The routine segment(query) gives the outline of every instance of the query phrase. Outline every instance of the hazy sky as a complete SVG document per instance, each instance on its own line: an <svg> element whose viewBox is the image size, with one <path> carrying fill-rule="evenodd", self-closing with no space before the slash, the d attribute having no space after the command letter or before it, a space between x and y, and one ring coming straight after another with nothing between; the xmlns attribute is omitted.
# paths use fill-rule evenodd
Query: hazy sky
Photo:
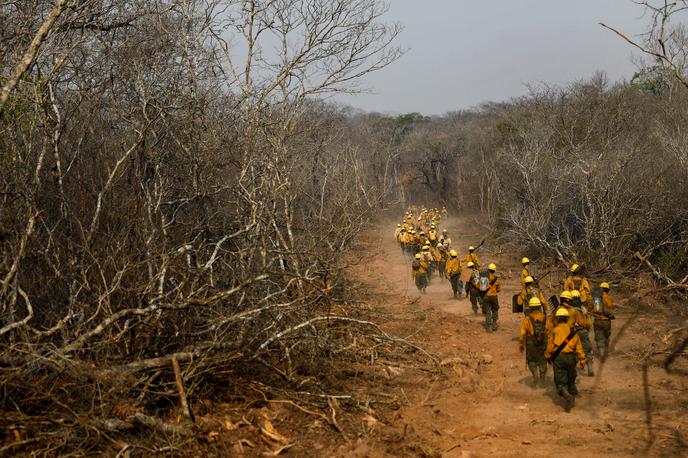
<svg viewBox="0 0 688 458"><path fill-rule="evenodd" d="M603 22L620 29L632 36L642 33L647 22L642 9L629 0L390 0L391 8L387 16L388 21L401 23L405 28L397 43L410 51L388 68L366 77L364 84L375 92L339 98L342 102L367 111L402 113L416 111L425 114L439 114L476 105L485 101L500 101L526 93L525 84L533 82L564 83L588 77L598 70L604 70L612 80L631 78L636 68L630 46L597 23Z"/></svg>

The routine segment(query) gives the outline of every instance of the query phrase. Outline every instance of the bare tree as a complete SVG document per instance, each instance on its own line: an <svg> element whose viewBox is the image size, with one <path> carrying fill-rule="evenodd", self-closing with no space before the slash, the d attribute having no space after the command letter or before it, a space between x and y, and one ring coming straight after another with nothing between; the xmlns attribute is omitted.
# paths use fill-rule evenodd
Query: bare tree
<svg viewBox="0 0 688 458"><path fill-rule="evenodd" d="M688 2L683 0L633 1L637 4L643 6L650 17L650 26L642 41L629 37L621 31L604 23L599 24L612 31L643 53L652 58L659 64L669 69L678 82L688 89L688 35L685 24L680 22L688 13Z"/></svg>

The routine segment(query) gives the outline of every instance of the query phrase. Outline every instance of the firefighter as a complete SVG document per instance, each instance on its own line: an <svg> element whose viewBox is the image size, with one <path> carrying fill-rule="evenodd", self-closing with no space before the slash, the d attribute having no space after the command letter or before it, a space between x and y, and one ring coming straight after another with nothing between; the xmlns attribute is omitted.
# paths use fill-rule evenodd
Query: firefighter
<svg viewBox="0 0 688 458"><path fill-rule="evenodd" d="M422 247L423 246L429 243L427 236L427 234L423 231L421 229L419 236L419 243Z"/></svg>
<svg viewBox="0 0 688 458"><path fill-rule="evenodd" d="M427 269L428 285L434 274L435 266L435 259L431 251L431 247L429 243L425 243L427 244L423 245L421 253L423 261L427 262Z"/></svg>
<svg viewBox="0 0 688 458"><path fill-rule="evenodd" d="M547 368L547 361L544 356L547 344L547 331L546 318L542 310L544 303L537 297L531 297L526 306L531 310L523 320L521 325L519 339L519 349L522 354L525 349L527 365L533 376L533 384L536 388L540 383L544 386Z"/></svg>
<svg viewBox="0 0 688 458"><path fill-rule="evenodd" d="M521 291L517 299L518 305L522 306L525 315L529 315L531 308L527 306L531 298L534 297L538 298L540 300L541 304L545 304L545 300L543 294L536 285L533 277L529 275L525 278L522 286Z"/></svg>
<svg viewBox="0 0 688 458"><path fill-rule="evenodd" d="M461 281L460 278L462 270L461 262L458 258L458 254L455 250L451 249L449 253L449 258L446 263L444 275L450 282L455 300L459 298L458 295L462 288L460 286Z"/></svg>
<svg viewBox="0 0 688 458"><path fill-rule="evenodd" d="M447 249L443 243L439 243L436 248L435 252L435 256L437 260L438 269L439 273L439 277L441 280L445 278L445 272L446 264L448 256Z"/></svg>
<svg viewBox="0 0 688 458"><path fill-rule="evenodd" d="M566 402L567 413L574 405L578 392L575 381L577 376L576 365L576 356L582 369L585 367L586 361L585 356L579 336L567 323L569 319L569 311L564 307L560 307L555 311L556 325L549 335L545 356L553 366L554 376L554 382L558 393Z"/></svg>
<svg viewBox="0 0 688 458"><path fill-rule="evenodd" d="M480 264L479 259L476 253L475 252L475 247L473 246L469 246L468 251L469 249L469 252L466 256L461 259L461 262L472 262L474 263L476 268L480 269Z"/></svg>
<svg viewBox="0 0 688 458"><path fill-rule="evenodd" d="M474 315L478 315L478 304L480 304L483 315L485 312L481 296L480 295L479 283L480 279L480 272L472 261L467 262L467 266L471 271L470 279L467 283L466 288L466 293L469 298L472 308Z"/></svg>
<svg viewBox="0 0 688 458"><path fill-rule="evenodd" d="M615 319L613 312L614 306L614 302L609 293L610 287L607 282L603 282L599 285L602 292L600 297L594 297L594 303L592 313L594 320L593 326L594 328L597 351L600 357L601 361L605 361L608 355L609 349L609 342L611 334L612 326L611 320Z"/></svg>
<svg viewBox="0 0 688 458"><path fill-rule="evenodd" d="M498 315L499 307L498 294L501 289L501 284L499 279L496 275L496 265L492 263L488 265L487 290L483 299L484 303L485 317L486 317L485 326L488 332L492 332L498 330Z"/></svg>
<svg viewBox="0 0 688 458"><path fill-rule="evenodd" d="M437 245L439 237L439 233L438 232L435 224L431 224L430 228L428 232L428 240L430 244L434 247Z"/></svg>
<svg viewBox="0 0 688 458"><path fill-rule="evenodd" d="M570 269L569 275L567 277L563 288L568 291L578 290L580 294L581 301L584 305L588 305L591 300L591 293L588 280L582 275L582 268L577 264L573 264Z"/></svg>
<svg viewBox="0 0 688 458"><path fill-rule="evenodd" d="M405 253L406 247L406 228L404 227L400 227L400 229L397 235L396 236L396 240L399 245L400 249L402 253Z"/></svg>
<svg viewBox="0 0 688 458"><path fill-rule="evenodd" d="M452 242L447 230L448 229L443 229L442 232L441 242L447 247L451 247L451 244Z"/></svg>
<svg viewBox="0 0 688 458"><path fill-rule="evenodd" d="M428 266L426 262L422 259L421 253L417 253L414 260L412 264L412 277L414 278L416 286L421 293L426 293L426 289L428 284L427 275L427 270Z"/></svg>

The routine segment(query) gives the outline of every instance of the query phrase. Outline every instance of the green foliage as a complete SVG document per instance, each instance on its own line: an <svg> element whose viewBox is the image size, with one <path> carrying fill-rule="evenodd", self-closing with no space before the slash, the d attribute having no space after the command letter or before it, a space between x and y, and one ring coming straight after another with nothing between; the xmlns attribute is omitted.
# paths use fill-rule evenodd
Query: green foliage
<svg viewBox="0 0 688 458"><path fill-rule="evenodd" d="M656 264L660 270L675 281L679 281L684 274L688 271L688 254L684 246L684 249L663 249L657 256Z"/></svg>
<svg viewBox="0 0 688 458"><path fill-rule="evenodd" d="M397 116L395 120L398 124L403 125L411 125L421 123L426 123L431 121L430 117L424 116L420 113L416 112L412 112Z"/></svg>
<svg viewBox="0 0 688 458"><path fill-rule="evenodd" d="M655 65L653 66L644 68L634 74L631 80L631 85L645 93L656 95L660 95L666 93L671 87L671 81L672 77L669 73L667 69L659 65Z"/></svg>

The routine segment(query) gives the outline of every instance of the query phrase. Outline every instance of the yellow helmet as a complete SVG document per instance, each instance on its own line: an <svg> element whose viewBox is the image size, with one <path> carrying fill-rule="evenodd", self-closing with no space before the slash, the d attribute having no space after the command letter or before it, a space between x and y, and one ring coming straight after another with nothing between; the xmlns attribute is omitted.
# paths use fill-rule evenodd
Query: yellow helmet
<svg viewBox="0 0 688 458"><path fill-rule="evenodd" d="M527 257L523 257L521 261L522 264L529 264L530 262L530 261Z"/></svg>
<svg viewBox="0 0 688 458"><path fill-rule="evenodd" d="M610 289L610 287L608 283L607 282L603 282L600 284L600 288L605 289Z"/></svg>
<svg viewBox="0 0 688 458"><path fill-rule="evenodd" d="M397 224L397 227L401 227L401 224Z"/></svg>
<svg viewBox="0 0 688 458"><path fill-rule="evenodd" d="M580 266L579 265L574 263L571 267L570 270L573 274L574 273L578 270Z"/></svg>
<svg viewBox="0 0 688 458"><path fill-rule="evenodd" d="M571 300L572 298L571 294L567 289L560 294L560 299L564 299Z"/></svg>
<svg viewBox="0 0 688 458"><path fill-rule="evenodd" d="M492 263L488 265L488 270L492 271L496 271L497 270L497 266L493 263Z"/></svg>
<svg viewBox="0 0 688 458"><path fill-rule="evenodd" d="M417 253L415 256L415 259L420 259L422 258L421 253Z"/></svg>
<svg viewBox="0 0 688 458"><path fill-rule="evenodd" d="M571 293L572 298L580 297L580 292L577 290L572 290Z"/></svg>
<svg viewBox="0 0 688 458"><path fill-rule="evenodd" d="M568 317L570 316L569 312L566 308L562 307L560 307L556 310L555 315L557 317Z"/></svg>
<svg viewBox="0 0 688 458"><path fill-rule="evenodd" d="M450 252L450 256L452 257L456 257L458 256L457 252L453 249L451 249Z"/></svg>
<svg viewBox="0 0 688 458"><path fill-rule="evenodd" d="M542 306L542 303L539 298L535 297L531 297L528 303L529 308L530 307L533 308Z"/></svg>
<svg viewBox="0 0 688 458"><path fill-rule="evenodd" d="M475 264L471 261L470 260L467 264L467 267L471 268L475 266Z"/></svg>
<svg viewBox="0 0 688 458"><path fill-rule="evenodd" d="M425 245L422 247L423 251L428 251L430 249L430 245Z"/></svg>
<svg viewBox="0 0 688 458"><path fill-rule="evenodd" d="M475 247L473 246L469 246L468 248L470 252L474 251L475 249Z"/></svg>
<svg viewBox="0 0 688 458"><path fill-rule="evenodd" d="M435 224L431 224L430 228L433 229L437 228L436 227Z"/></svg>
<svg viewBox="0 0 688 458"><path fill-rule="evenodd" d="M525 281L526 285L528 283L534 283L534 280L532 276L527 276L525 279Z"/></svg>

